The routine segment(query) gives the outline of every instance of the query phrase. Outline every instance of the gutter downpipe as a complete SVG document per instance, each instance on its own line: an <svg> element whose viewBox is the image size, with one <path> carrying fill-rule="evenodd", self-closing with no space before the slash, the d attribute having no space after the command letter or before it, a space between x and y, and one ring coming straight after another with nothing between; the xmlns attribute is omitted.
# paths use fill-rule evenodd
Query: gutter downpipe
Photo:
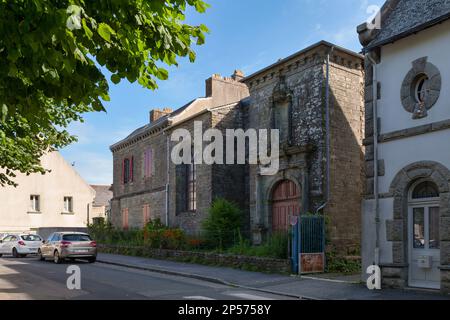
<svg viewBox="0 0 450 320"><path fill-rule="evenodd" d="M378 185L379 187L378 174L378 114L377 110L378 90L378 78L376 65L377 65L376 61L368 53L366 56L372 64L373 72L373 78L372 82L373 96L372 102L373 108L373 123L374 131L373 135L374 147L374 184L373 182L374 190L374 211L376 231L376 236L374 256L374 264L379 266L380 260L380 239L379 235L380 223L379 202Z"/></svg>
<svg viewBox="0 0 450 320"><path fill-rule="evenodd" d="M327 55L326 64L326 82L325 101L325 105L326 139L326 182L327 180L326 187L326 196L325 201L322 205L318 207L315 213L317 214L327 206L329 202L330 196L330 102L330 56L334 50L334 46L333 45Z"/></svg>
<svg viewBox="0 0 450 320"><path fill-rule="evenodd" d="M163 133L166 137L166 176L165 197L165 222L166 226L169 226L169 182L170 176L169 172L170 164L170 141L166 131L163 131Z"/></svg>

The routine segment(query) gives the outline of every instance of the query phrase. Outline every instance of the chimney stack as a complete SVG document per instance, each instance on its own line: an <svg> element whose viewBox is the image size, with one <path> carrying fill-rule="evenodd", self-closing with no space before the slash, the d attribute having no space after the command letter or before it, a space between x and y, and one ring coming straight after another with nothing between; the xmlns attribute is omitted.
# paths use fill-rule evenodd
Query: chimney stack
<svg viewBox="0 0 450 320"><path fill-rule="evenodd" d="M154 109L150 111L150 123L152 123L165 116L173 112L174 111L170 108L165 108L163 109Z"/></svg>

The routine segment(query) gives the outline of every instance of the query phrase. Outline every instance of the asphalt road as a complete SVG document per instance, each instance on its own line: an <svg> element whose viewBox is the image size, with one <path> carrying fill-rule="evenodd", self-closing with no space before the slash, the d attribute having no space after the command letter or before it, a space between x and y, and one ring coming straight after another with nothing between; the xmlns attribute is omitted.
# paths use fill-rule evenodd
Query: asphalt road
<svg viewBox="0 0 450 320"><path fill-rule="evenodd" d="M50 261L42 262L33 257L18 259L3 256L0 260L0 299L42 299L111 300L189 300L288 300L288 297L269 294L201 281L194 279L168 275L108 265L100 263L91 264L81 261L57 265ZM74 264L81 268L81 290L68 290L66 283L70 274L66 273L68 267Z"/></svg>

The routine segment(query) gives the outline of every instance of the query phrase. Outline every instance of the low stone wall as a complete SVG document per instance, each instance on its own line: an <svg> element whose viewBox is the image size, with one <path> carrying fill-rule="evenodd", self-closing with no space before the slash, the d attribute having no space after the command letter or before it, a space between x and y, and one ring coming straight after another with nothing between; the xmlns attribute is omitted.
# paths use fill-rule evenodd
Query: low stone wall
<svg viewBox="0 0 450 320"><path fill-rule="evenodd" d="M182 262L187 262L228 267L253 271L258 271L270 273L274 273L287 274L291 273L291 269L290 260L257 257L234 255L213 253L209 252L198 252L160 249L154 249L146 247L138 247L114 245L105 245L99 244L98 247L99 252L135 256L145 257L163 260L172 260Z"/></svg>

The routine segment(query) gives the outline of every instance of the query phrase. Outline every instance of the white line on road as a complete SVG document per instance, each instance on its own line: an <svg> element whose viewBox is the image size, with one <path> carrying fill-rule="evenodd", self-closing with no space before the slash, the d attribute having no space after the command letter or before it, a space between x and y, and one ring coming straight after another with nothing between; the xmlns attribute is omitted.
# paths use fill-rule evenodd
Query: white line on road
<svg viewBox="0 0 450 320"><path fill-rule="evenodd" d="M215 299L203 296L187 296L182 298L185 298L183 299L192 300L215 300Z"/></svg>
<svg viewBox="0 0 450 320"><path fill-rule="evenodd" d="M275 300L266 297L255 295L243 293L229 293L228 295L240 298L247 300Z"/></svg>

